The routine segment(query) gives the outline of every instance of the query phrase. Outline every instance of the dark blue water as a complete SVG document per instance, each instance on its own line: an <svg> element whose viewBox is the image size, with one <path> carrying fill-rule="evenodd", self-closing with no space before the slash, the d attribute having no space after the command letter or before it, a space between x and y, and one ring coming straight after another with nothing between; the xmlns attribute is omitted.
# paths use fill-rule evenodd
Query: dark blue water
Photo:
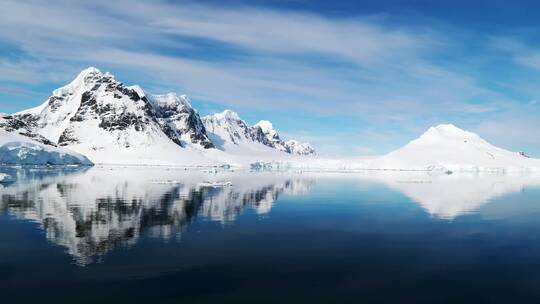
<svg viewBox="0 0 540 304"><path fill-rule="evenodd" d="M382 303L540 303L540 181L537 177L392 175L285 173L244 173L230 172L214 174L152 169L93 168L89 170L68 172L17 171L18 182L0 188L0 286L3 303ZM211 187L200 185L201 181L232 181L233 187Z"/></svg>

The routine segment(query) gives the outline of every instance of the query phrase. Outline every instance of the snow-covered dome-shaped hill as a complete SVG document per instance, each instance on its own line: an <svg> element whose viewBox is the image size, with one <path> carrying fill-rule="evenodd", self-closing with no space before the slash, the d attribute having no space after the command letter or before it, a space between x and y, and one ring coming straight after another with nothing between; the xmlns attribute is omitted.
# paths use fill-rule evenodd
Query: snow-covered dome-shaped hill
<svg viewBox="0 0 540 304"><path fill-rule="evenodd" d="M513 152L494 146L483 139L477 134L463 130L451 124L442 124L435 127L431 127L423 134L403 147L379 158L374 160L370 165L371 169L418 170L465 171L494 171L498 172L515 171L540 170L540 160L527 157L518 152Z"/></svg>

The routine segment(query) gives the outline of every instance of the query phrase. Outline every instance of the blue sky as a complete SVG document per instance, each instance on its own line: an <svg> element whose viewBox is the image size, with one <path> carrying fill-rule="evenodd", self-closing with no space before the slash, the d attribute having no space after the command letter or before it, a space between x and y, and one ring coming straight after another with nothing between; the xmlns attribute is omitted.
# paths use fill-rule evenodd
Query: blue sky
<svg viewBox="0 0 540 304"><path fill-rule="evenodd" d="M52 90L70 81L82 69L92 65L115 74L116 78L128 84L138 84L151 93L177 92L189 95L202 115L230 108L251 124L263 119L271 120L283 137L309 141L324 155L363 155L389 152L415 138L431 125L450 122L479 134L496 145L540 157L540 63L540 34L537 30L540 22L532 13L540 9L533 1L445 1L238 1L110 1L98 0L89 2L0 0L0 112L13 112L37 105L45 100Z"/></svg>

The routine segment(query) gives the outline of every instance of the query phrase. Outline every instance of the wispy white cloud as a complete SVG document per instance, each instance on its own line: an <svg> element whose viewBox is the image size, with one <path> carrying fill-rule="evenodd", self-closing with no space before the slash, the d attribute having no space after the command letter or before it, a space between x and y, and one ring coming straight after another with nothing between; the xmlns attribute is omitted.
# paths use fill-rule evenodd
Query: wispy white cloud
<svg viewBox="0 0 540 304"><path fill-rule="evenodd" d="M146 2L130 3L124 1L106 2L95 1L91 6L73 2L42 3L38 2L6 1L0 17L0 38L21 49L28 56L9 65L21 65L16 80L44 78L44 71L53 70L50 63L77 66L86 63L132 69L136 67L164 82L168 82L172 89L183 88L207 99L230 104L245 103L255 106L268 103L267 95L281 106L307 104L307 110L317 110L318 103L328 110L328 104L339 103L344 112L359 111L375 111L381 107L403 109L425 109L427 99L463 100L466 96L454 96L461 91L479 91L469 79L448 72L421 59L422 52L438 45L438 39L430 32L420 33L375 24L359 19L334 20L315 15L283 12L252 8L227 9L195 5L174 6L162 3ZM218 61L206 59L193 60L182 55L182 49L187 47L172 34L206 39L216 42L230 44L250 54L244 58ZM163 54L151 46L175 45L181 51L173 55ZM319 61L305 59L308 54L327 57ZM337 67L323 60L340 60L341 66ZM301 98L309 102L293 102Z"/></svg>
<svg viewBox="0 0 540 304"><path fill-rule="evenodd" d="M378 131L390 125L399 131L408 130L416 132L427 124L450 118L492 113L511 108L513 102L503 94L481 85L474 76L433 60L434 55L446 52L456 43L451 37L427 26L411 28L386 24L384 18L332 18L306 13L280 11L246 6L230 8L182 3L178 5L152 1L55 1L51 2L3 0L0 12L0 44L12 49L16 56L8 56L0 51L0 82L9 82L12 89L17 85L22 90L30 84L68 82L80 68L90 65L108 69L129 81L137 82L157 93L163 90L187 93L195 99L233 108L278 113L309 112L317 118L347 116L362 123L367 132L360 133L358 141L367 140L374 143L390 133L388 141L396 141L395 131ZM521 47L515 40L493 39L493 44L499 45L499 52ZM530 56L515 60L534 66L535 58ZM318 134L303 134L306 139Z"/></svg>
<svg viewBox="0 0 540 304"><path fill-rule="evenodd" d="M540 145L540 137L537 136L540 125L536 115L528 115L524 113L517 116L513 115L504 115L496 119L483 121L473 130L483 135L484 138L491 141L496 144L503 144L517 150L523 150L527 148L533 148Z"/></svg>
<svg viewBox="0 0 540 304"><path fill-rule="evenodd" d="M463 108L463 112L468 113L487 113L496 111L499 109L495 106L491 105L480 105L470 104L472 105L468 105Z"/></svg>
<svg viewBox="0 0 540 304"><path fill-rule="evenodd" d="M510 56L510 59L519 64L523 66L535 69L540 69L540 50L532 47L522 41L518 37L508 36L502 36L500 37L491 37L489 41L490 46L495 50L501 51Z"/></svg>

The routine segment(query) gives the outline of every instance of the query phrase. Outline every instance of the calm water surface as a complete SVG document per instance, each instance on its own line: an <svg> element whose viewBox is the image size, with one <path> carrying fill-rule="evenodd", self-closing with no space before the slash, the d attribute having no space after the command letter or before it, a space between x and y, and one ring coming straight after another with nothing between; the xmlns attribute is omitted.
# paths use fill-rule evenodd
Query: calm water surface
<svg viewBox="0 0 540 304"><path fill-rule="evenodd" d="M0 186L0 289L3 303L362 303L540 303L540 177L527 175L437 175L401 173L203 172L199 170L136 168L96 168L82 170L25 170L6 168L0 169L17 177L17 182ZM214 187L207 183L231 181L234 186Z"/></svg>

